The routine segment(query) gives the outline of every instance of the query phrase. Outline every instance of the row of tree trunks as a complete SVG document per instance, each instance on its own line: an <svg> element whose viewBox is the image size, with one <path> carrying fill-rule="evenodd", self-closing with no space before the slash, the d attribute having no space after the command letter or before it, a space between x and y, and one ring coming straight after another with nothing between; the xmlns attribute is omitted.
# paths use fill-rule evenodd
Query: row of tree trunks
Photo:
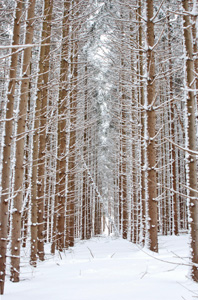
<svg viewBox="0 0 198 300"><path fill-rule="evenodd" d="M50 241L52 254L74 245L75 236L86 240L94 234L100 234L104 231L110 234L118 227L120 235L125 239L130 237L131 241L144 245L147 237L148 245L152 251L158 252L158 233L178 235L181 230L188 230L186 199L189 197L189 205L191 225L192 271L192 278L198 282L197 260L198 254L197 164L192 151L196 151L196 122L195 117L197 80L195 75L197 71L197 36L195 20L196 16L189 13L188 1L182 0L183 14L177 17L184 20L185 72L175 72L173 37L171 17L167 17L165 27L166 35L157 30L160 22L164 23L154 13L154 0L146 0L146 18L143 17L143 1L137 0L137 10L127 8L125 0L122 5L105 3L103 8L97 7L94 22L84 16L84 8L79 1L57 1L47 0L43 1L43 21L34 15L35 0L30 0L28 5L27 26L20 29L23 9L23 1L16 1L16 16L14 24L13 46L18 45L24 34L26 44L32 44L34 35L33 28L42 23L42 36L35 38L40 48L37 57L29 46L23 50L22 63L14 46L11 52L7 108L5 120L5 144L3 152L2 179L2 191L0 209L0 293L4 292L5 271L8 236L11 236L11 281L19 281L20 265L20 245L26 246L26 240L31 239L31 251L30 262L32 266L37 266L37 259L44 260L44 244ZM115 23L115 37L107 11L111 12L114 5L122 8L120 17ZM11 146L13 133L17 127L16 163L9 160L14 155ZM16 79L20 70L23 70L19 96L15 92ZM17 125L13 127L14 106L17 102L20 97ZM186 129L183 123L184 118L182 97L186 99ZM35 55L40 63L31 71L30 65ZM105 46L108 31L116 49L111 48L109 40ZM183 145L186 136L188 140L186 152L175 144ZM52 17L57 14L60 18L59 29ZM184 74L186 78L185 90L179 83ZM84 6L91 3L95 9L96 2L82 1ZM56 83L51 86L54 73L58 74ZM56 12L56 4L63 8L64 12ZM28 100L35 98L37 103L29 102L30 115L28 111ZM14 197L10 201L10 197L14 181ZM86 26L81 27L80 22L86 19ZM25 146L32 147L33 140L33 147L29 154ZM104 60L98 58L105 51ZM61 47L56 35L61 36ZM31 76L37 67L38 74ZM188 161L188 171L186 176L186 161ZM180 92L175 91L177 83ZM154 24L156 37L160 40L155 41ZM37 97L29 96L33 92ZM79 17L82 8L83 14ZM189 194L185 196L187 189Z"/></svg>

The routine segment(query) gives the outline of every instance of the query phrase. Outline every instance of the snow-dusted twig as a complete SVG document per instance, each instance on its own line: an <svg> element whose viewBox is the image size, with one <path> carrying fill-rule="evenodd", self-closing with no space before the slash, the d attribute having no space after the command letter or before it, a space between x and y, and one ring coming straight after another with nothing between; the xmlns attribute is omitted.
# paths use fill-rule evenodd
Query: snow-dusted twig
<svg viewBox="0 0 198 300"><path fill-rule="evenodd" d="M169 138L165 137L166 140L181 150L182 150L189 153L190 155L194 156L198 156L198 152L187 148L185 148L177 144L171 140Z"/></svg>

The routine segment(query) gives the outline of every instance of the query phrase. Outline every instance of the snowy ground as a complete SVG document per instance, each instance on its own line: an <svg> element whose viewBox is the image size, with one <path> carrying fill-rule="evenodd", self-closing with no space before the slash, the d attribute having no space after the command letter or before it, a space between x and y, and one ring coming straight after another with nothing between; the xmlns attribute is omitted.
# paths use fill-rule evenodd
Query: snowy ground
<svg viewBox="0 0 198 300"><path fill-rule="evenodd" d="M188 278L189 272L189 267L185 265L189 263L188 257L189 253L188 236L184 235L179 237L160 237L159 241L160 245L159 254L154 254L146 249L141 250L139 247L125 240L106 237L94 238L89 241L79 241L74 248L67 251L61 254L62 259L58 256L53 257L48 254L45 262L40 262L36 269L29 266L26 260L23 264L21 270L21 283L12 283L7 280L5 290L5 294L1 300L91 300L179 300L183 299L187 300L198 299L198 284L194 283Z"/></svg>

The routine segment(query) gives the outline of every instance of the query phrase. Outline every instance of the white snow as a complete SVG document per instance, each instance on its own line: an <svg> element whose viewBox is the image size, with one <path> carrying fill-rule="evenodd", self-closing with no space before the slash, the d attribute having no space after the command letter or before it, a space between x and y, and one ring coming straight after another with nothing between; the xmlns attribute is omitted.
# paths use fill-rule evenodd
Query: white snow
<svg viewBox="0 0 198 300"><path fill-rule="evenodd" d="M189 254L188 235L182 235L178 237L173 236L163 237L159 237L159 254L153 253L145 248L142 249L128 241L111 237L98 237L94 238L89 241L78 241L75 247L66 251L60 255L53 257L48 253L45 262L39 262L37 269L29 266L27 259L22 262L21 273L21 282L17 283L11 283L8 278L6 280L5 293L1 300L92 300L190 300L198 298L198 285L189 279Z"/></svg>

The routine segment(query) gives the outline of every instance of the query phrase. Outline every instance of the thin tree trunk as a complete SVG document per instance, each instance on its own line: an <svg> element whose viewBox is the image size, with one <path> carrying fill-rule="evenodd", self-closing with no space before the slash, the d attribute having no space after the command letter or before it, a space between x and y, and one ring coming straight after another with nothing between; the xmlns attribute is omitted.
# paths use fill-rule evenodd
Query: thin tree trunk
<svg viewBox="0 0 198 300"><path fill-rule="evenodd" d="M148 167L147 171L148 191L148 210L149 222L148 233L149 247L151 251L158 252L157 222L157 203L156 199L157 195L156 170L155 168L156 160L155 137L156 129L156 117L154 108L155 94L155 61L154 52L152 48L154 45L154 22L152 21L153 15L153 0L147 0L146 3L147 24L146 28L147 46L147 107L146 111L147 121L147 132L148 136L147 145L147 151Z"/></svg>
<svg viewBox="0 0 198 300"><path fill-rule="evenodd" d="M35 112L34 132L33 139L33 159L32 182L32 189L31 212L31 246L30 263L32 266L36 266L37 254L38 249L37 248L37 230L38 232L37 223L37 211L38 207L37 190L38 168L39 141L39 132L40 118L42 102L42 93L43 71L43 63L45 56L45 46L42 45L40 51L39 72L38 81L37 88L38 88ZM44 15L43 27L42 32L42 39L41 44L46 44L47 22L47 16L49 12L49 0L45 0Z"/></svg>
<svg viewBox="0 0 198 300"><path fill-rule="evenodd" d="M11 153L11 146L13 127L13 120L14 100L16 79L17 69L17 64L18 54L17 49L13 48L12 51L11 61L10 68L10 80L8 88L8 93L7 97L8 99L6 113L5 136L3 152L3 157L2 180L2 190L0 206L0 218L1 222L0 231L0 284L0 294L3 295L4 291L5 272L6 264L6 252L7 248L8 228L8 211L9 203L8 199L9 195L10 179ZM14 23L13 36L13 40L12 45L18 45L20 38L20 32L22 12L23 1L17 1L16 12Z"/></svg>
<svg viewBox="0 0 198 300"><path fill-rule="evenodd" d="M173 79L171 74L172 68L172 60L171 55L172 57L171 42L171 33L170 20L168 16L168 37L169 57L169 70L170 74L169 78L170 98L171 99L174 97L173 92ZM174 224L173 232L176 236L177 235L179 234L178 229L178 209L177 196L175 192L173 192L173 200L174 216L173 214ZM176 170L175 151L175 146L173 145L171 145L171 156L172 162L171 160L172 166L172 185L173 191L176 191ZM175 133L174 114L174 105L173 100L170 105L170 117L171 123L170 121L171 130L170 128L172 140L175 141Z"/></svg>
<svg viewBox="0 0 198 300"><path fill-rule="evenodd" d="M67 222L68 230L68 234L67 241L69 246L74 246L75 224L75 215L74 217L75 211L75 171L76 167L75 160L76 138L76 125L77 103L77 87L78 69L77 65L78 61L78 55L77 48L78 50L77 36L74 25L72 25L72 39L71 62L71 72L72 76L71 80L72 92L70 96L70 131L69 148L68 171L68 187L67 210L67 214L69 214L68 223ZM73 16L74 14L74 8L73 10ZM78 2L76 4L76 9Z"/></svg>
<svg viewBox="0 0 198 300"><path fill-rule="evenodd" d="M23 199L23 179L24 169L23 165L24 159L25 130L26 117L28 100L29 92L30 68L31 54L31 47L29 47L24 49L23 74L23 78L21 86L21 96L19 108L19 115L17 132L16 153L15 179L15 188L14 186L15 195L13 203L13 219L11 239L11 281L15 282L19 282L20 266L20 252L21 230L21 211ZM34 8L35 10L35 0L31 0L29 3L27 23L25 44L32 44L33 36Z"/></svg>
<svg viewBox="0 0 198 300"><path fill-rule="evenodd" d="M44 53L45 58L43 62L43 77L42 96L42 100L40 118L40 131L39 140L40 144L38 160L39 164L38 173L38 177L39 183L38 187L37 196L38 201L37 204L38 208L37 213L37 222L38 222L37 226L38 230L37 234L38 238L38 245L37 243L39 260L44 261L44 209L45 187L45 161L46 139L46 135L47 113L47 108L48 88L49 66L50 54L51 28L52 11L53 5L53 0L48 1L48 12L47 19L46 24L47 22L46 44L49 44L45 48L45 55Z"/></svg>
<svg viewBox="0 0 198 300"><path fill-rule="evenodd" d="M140 95L139 99L141 106L141 158L141 191L142 211L142 244L144 245L145 241L146 227L146 203L145 184L145 179L146 181L145 174L145 141L144 137L145 133L145 110L142 108L145 106L144 87L144 83L142 80L140 83ZM138 15L139 27L138 32L139 38L139 42L140 50L143 46L143 40L142 42L143 31L141 21L142 23L141 16L142 12L141 10L142 4L142 0L139 0L138 5ZM139 67L140 79L143 78L144 74L143 63L143 51L141 51L139 55Z"/></svg>
<svg viewBox="0 0 198 300"><path fill-rule="evenodd" d="M198 73L198 54L197 56L198 50L198 35L197 37L198 28L196 28L196 24L197 16L194 16L192 22L193 22L192 27L193 46L194 60L194 68L197 75ZM195 82L196 92L196 96L197 106L198 104L198 76L195 76ZM195 13L198 13L198 4L197 0L193 0L193 4L194 8L193 9Z"/></svg>
<svg viewBox="0 0 198 300"><path fill-rule="evenodd" d="M195 95L193 90L194 84L194 71L193 52L192 45L191 26L189 14L184 12L183 14L184 28L184 37L186 56L185 60L186 62L186 88L187 98L186 100L188 124L187 129L188 149L195 151L196 149L196 143L195 108ZM189 189L190 206L190 216L192 220L190 224L191 226L191 249L192 263L197 265L193 265L191 273L194 281L198 282L198 266L197 268L198 260L198 213L197 190L197 173L196 158L189 153L188 156L188 176L187 178L190 190ZM182 3L184 11L188 12L188 0L183 0Z"/></svg>
<svg viewBox="0 0 198 300"><path fill-rule="evenodd" d="M87 142L88 144L87 137L87 120L88 108L87 89L87 75L88 77L87 70L87 62L85 65L85 75L84 73L85 79L85 90L84 109L84 125L83 144L83 155L85 162L88 149L87 148ZM86 214L86 198L87 176L87 171L85 168L83 171L83 183L82 202L82 238L83 240L87 238L86 235L86 225L87 221Z"/></svg>
<svg viewBox="0 0 198 300"><path fill-rule="evenodd" d="M58 241L57 246L59 251L62 251L65 247L65 216L66 194L66 134L66 128L67 124L66 119L68 115L67 110L68 82L69 62L68 64L69 56L69 17L70 1L65 1L64 6L63 32L63 43L61 59L61 69L60 73L61 88L59 96L58 111L58 115L60 119L58 126L58 145L57 176L58 186L57 184L58 202L58 222L57 227Z"/></svg>

